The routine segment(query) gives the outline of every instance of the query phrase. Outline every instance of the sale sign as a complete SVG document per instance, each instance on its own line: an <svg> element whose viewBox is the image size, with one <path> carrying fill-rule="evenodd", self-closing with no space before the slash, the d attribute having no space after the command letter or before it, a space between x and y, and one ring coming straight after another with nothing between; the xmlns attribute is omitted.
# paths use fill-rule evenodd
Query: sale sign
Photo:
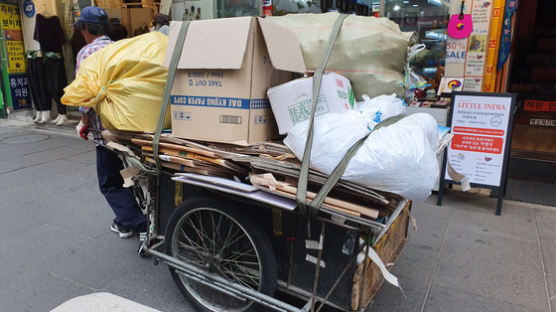
<svg viewBox="0 0 556 312"><path fill-rule="evenodd" d="M509 132L513 103L513 95L500 95L496 96L474 93L458 93L453 97L451 123L452 131L454 137L447 151L447 159L453 169L469 178L469 183L496 187L500 186L508 147ZM447 169L445 175L446 179L451 179Z"/></svg>

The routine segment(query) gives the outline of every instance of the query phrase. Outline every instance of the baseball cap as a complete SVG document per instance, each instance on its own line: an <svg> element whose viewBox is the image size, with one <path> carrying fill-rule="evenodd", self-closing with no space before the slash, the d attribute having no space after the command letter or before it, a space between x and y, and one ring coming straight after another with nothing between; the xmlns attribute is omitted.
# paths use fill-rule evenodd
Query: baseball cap
<svg viewBox="0 0 556 312"><path fill-rule="evenodd" d="M83 23L104 24L108 24L108 16L106 12L106 11L101 8L94 6L89 6L84 8L81 12L79 19L76 23Z"/></svg>

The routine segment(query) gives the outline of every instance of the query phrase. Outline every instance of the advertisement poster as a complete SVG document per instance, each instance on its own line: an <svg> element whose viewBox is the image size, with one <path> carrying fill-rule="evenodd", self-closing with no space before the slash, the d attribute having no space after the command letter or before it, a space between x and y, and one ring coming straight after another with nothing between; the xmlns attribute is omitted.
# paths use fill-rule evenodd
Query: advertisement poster
<svg viewBox="0 0 556 312"><path fill-rule="evenodd" d="M448 160L454 169L468 178L470 183L496 187L500 187L504 166L505 154L510 152L505 149L510 145L507 144L512 108L513 97L509 95L503 95L491 96L458 94L454 96L451 127L454 137L447 151ZM452 179L446 169L445 178Z"/></svg>
<svg viewBox="0 0 556 312"><path fill-rule="evenodd" d="M483 92L494 92L496 85L496 71L498 52L500 45L500 40L502 27L503 13L506 0L494 0L491 11L491 16L488 43L485 61L485 66L482 89Z"/></svg>
<svg viewBox="0 0 556 312"><path fill-rule="evenodd" d="M462 91L463 87L463 79L459 78L453 78L443 77L441 80L438 92L438 95L451 93L454 92Z"/></svg>
<svg viewBox="0 0 556 312"><path fill-rule="evenodd" d="M10 74L9 77L10 88L10 92L14 109L18 109L29 108L31 104L30 99L28 79L25 74Z"/></svg>
<svg viewBox="0 0 556 312"><path fill-rule="evenodd" d="M492 4L492 0L487 1L483 0L474 0L472 6L473 31L468 40L468 44L466 57L465 74L466 81L471 78L480 79L480 83L464 84L464 91L481 91L484 69L486 58L486 53L488 46L488 39Z"/></svg>
<svg viewBox="0 0 556 312"><path fill-rule="evenodd" d="M446 46L446 64L465 64L467 49L467 39L460 39L448 38Z"/></svg>
<svg viewBox="0 0 556 312"><path fill-rule="evenodd" d="M464 78L463 90L480 92L483 84L484 71L489 47L489 33L493 0L464 0L464 14L471 14L473 25L473 31L468 38L460 39L448 38L446 48L446 71L450 76L455 77ZM454 0L451 4L450 14L459 14L461 7L461 2Z"/></svg>
<svg viewBox="0 0 556 312"><path fill-rule="evenodd" d="M26 76L26 62L24 54L25 52L21 22L19 5L8 3L8 1L0 2L0 25L2 36L4 40L3 54L5 53L2 66L3 82L6 90L10 90L10 92L6 92L6 97L8 101L8 105L13 107L14 110L25 108L29 108L31 103L30 98L28 80Z"/></svg>

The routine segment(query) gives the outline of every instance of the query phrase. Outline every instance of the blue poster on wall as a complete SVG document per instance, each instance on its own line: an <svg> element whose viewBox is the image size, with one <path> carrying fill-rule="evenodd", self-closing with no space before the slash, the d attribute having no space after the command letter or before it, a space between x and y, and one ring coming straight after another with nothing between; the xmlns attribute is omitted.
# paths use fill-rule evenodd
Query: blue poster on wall
<svg viewBox="0 0 556 312"><path fill-rule="evenodd" d="M31 103L29 85L27 76L24 74L9 74L9 81L11 92L12 101L14 110L23 109L31 109Z"/></svg>
<svg viewBox="0 0 556 312"><path fill-rule="evenodd" d="M25 0L23 3L23 9L25 14L28 18L32 18L35 14L35 6L32 0Z"/></svg>

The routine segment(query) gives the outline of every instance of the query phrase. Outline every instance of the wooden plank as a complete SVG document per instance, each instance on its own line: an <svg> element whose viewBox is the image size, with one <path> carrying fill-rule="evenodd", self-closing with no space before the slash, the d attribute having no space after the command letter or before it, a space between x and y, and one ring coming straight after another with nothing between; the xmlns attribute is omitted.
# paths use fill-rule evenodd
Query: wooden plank
<svg viewBox="0 0 556 312"><path fill-rule="evenodd" d="M357 194L358 196L382 205L389 205L391 202L384 196L372 190L350 182L340 180L334 190L337 190L339 186L341 191L349 191L353 195ZM287 177L298 180L299 175L299 168L289 168L281 164L286 162L275 161L264 163L257 160L248 161L253 168L258 169L264 172L269 172L281 177ZM315 170L309 170L309 181L318 185L322 185L327 181L327 176ZM242 159L235 158L236 161L242 161ZM393 195L395 199L397 195Z"/></svg>
<svg viewBox="0 0 556 312"><path fill-rule="evenodd" d="M160 148L159 152L169 155L174 156L186 158L194 160L200 160L226 168L235 172L240 173L247 176L248 170L232 162L222 159L218 159L204 156L193 153L189 153L169 148ZM152 146L145 145L140 148L146 151L153 151Z"/></svg>
<svg viewBox="0 0 556 312"><path fill-rule="evenodd" d="M367 258L357 268L353 279L353 283L351 301L351 307L353 311L358 311L368 306L371 301L378 292L384 280L379 268ZM409 212L411 204L409 200L403 210L375 246L375 250L384 263L394 263L401 253L407 240L407 230L409 222ZM363 272L367 273L363 277Z"/></svg>
<svg viewBox="0 0 556 312"><path fill-rule="evenodd" d="M183 152L178 151L164 148L162 148L158 151L164 154L163 155L159 155L159 159L176 163L189 167L194 168L203 169L218 170L223 173L227 173L231 175L239 173L236 170L225 167L217 163L206 161L202 159L194 158L190 158L188 159L183 157ZM152 146L141 146L142 150L152 152ZM146 154L146 156L153 157L152 153ZM246 175L245 171L240 172L241 173Z"/></svg>
<svg viewBox="0 0 556 312"><path fill-rule="evenodd" d="M369 208L359 205L355 204L345 201L329 197L326 197L324 201L325 204L345 210L356 212L359 214L375 219L379 216L379 211L375 209ZM289 194L296 195L297 191L297 188L291 186L285 185L277 185L276 188L281 191L285 192ZM316 193L307 191L307 199L312 200L316 197Z"/></svg>
<svg viewBox="0 0 556 312"><path fill-rule="evenodd" d="M337 211L349 215L357 217L362 217L359 213L339 207L327 204L322 205L324 206ZM287 192L276 189L275 190L271 190L267 187L261 186L258 187L270 193L276 194L292 199L296 199L296 196L291 194Z"/></svg>
<svg viewBox="0 0 556 312"><path fill-rule="evenodd" d="M214 158L220 158L221 156L219 154L201 149L197 148L193 148L181 145L176 144L166 143L160 142L159 145L160 147L164 147L172 149L179 150L192 153ZM142 146L152 146L152 141L142 139L132 138L131 141L133 143Z"/></svg>
<svg viewBox="0 0 556 312"><path fill-rule="evenodd" d="M187 172L199 174L209 176L214 176L230 178L232 176L230 173L218 171L217 170L209 169L192 168L171 162L161 161L160 164L162 167L173 170L183 172ZM153 157L146 157L145 160L151 163L155 163Z"/></svg>
<svg viewBox="0 0 556 312"><path fill-rule="evenodd" d="M159 159L163 160L189 167L194 168L196 167L195 162L191 160L173 156L165 155L159 155Z"/></svg>

